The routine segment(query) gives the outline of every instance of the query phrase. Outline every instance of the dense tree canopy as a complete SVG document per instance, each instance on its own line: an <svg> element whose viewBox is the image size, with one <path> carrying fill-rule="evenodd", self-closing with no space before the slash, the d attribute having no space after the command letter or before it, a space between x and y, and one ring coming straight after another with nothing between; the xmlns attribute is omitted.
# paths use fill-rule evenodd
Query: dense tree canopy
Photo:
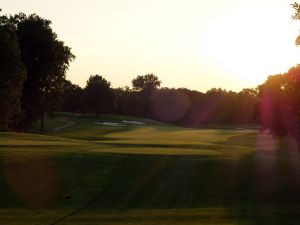
<svg viewBox="0 0 300 225"><path fill-rule="evenodd" d="M97 116L101 113L106 113L111 111L114 105L114 95L112 90L110 87L111 84L105 79L102 76L98 75L93 75L95 76L90 76L90 77L87 82L85 89L85 101L88 106L88 108L92 110L93 113Z"/></svg>
<svg viewBox="0 0 300 225"><path fill-rule="evenodd" d="M132 84L134 89L137 90L141 91L148 92L152 91L161 85L161 81L159 81L158 77L152 73L151 74L147 74L142 76L140 75L136 77L136 78L132 80Z"/></svg>
<svg viewBox="0 0 300 225"><path fill-rule="evenodd" d="M140 91L141 94L144 101L140 102L140 106L142 110L144 115L149 118L151 113L150 102L151 95L155 89L156 89L161 85L161 81L159 80L157 76L152 73L151 74L147 74L142 76L140 75L133 79L132 81L132 85L134 89L135 90Z"/></svg>
<svg viewBox="0 0 300 225"><path fill-rule="evenodd" d="M267 130L271 132L274 136L290 136L294 137L297 141L300 148L300 102L299 103L300 95L300 65L291 68L287 73L270 76L269 77L266 82L259 87L259 102L258 106L259 114L259 122L263 130Z"/></svg>
<svg viewBox="0 0 300 225"><path fill-rule="evenodd" d="M51 115L60 100L62 96L63 85L65 78L65 74L69 66L70 61L74 60L74 56L71 52L70 48L57 39L57 35L55 34L50 26L51 22L34 14L27 16L24 14L18 14L10 19L16 24L17 34L21 52L22 60L26 66L27 70L27 79L24 85L22 100L23 107L25 114L24 125L28 126L39 118L41 118L41 122L43 122L43 117L45 112ZM43 123L41 123L41 129L43 129Z"/></svg>
<svg viewBox="0 0 300 225"><path fill-rule="evenodd" d="M64 86L63 96L62 103L62 110L65 111L75 113L75 112L79 112L83 113L84 112L83 101L83 89L79 86L71 83L70 81L66 80Z"/></svg>
<svg viewBox="0 0 300 225"><path fill-rule="evenodd" d="M296 2L292 3L294 4L291 4L293 9L294 9L294 15L292 15L292 18L295 20L300 20L300 4ZM297 45L300 45L300 35L298 35L295 41L296 46Z"/></svg>
<svg viewBox="0 0 300 225"><path fill-rule="evenodd" d="M64 98L63 110L74 113L91 113L95 114L106 113L129 115L149 118L161 121L174 123L190 127L201 126L205 124L255 124L254 111L257 100L257 89L245 89L238 93L218 88L211 89L204 93L197 91L184 88L177 89L163 88L157 88L147 95L142 91L137 91L128 87L114 89L110 87L110 83L100 76L95 76L91 76L87 83L87 87L80 92L80 87L67 82ZM145 103L149 103L147 111Z"/></svg>
<svg viewBox="0 0 300 225"><path fill-rule="evenodd" d="M8 19L5 15L0 18L0 85L0 116L0 130L6 130L14 123L15 123L22 117L20 100L22 92L23 84L26 78L26 70L24 65L21 60L21 51L20 53L17 37L15 33L15 28L10 24Z"/></svg>
<svg viewBox="0 0 300 225"><path fill-rule="evenodd" d="M190 107L190 101L187 95L181 91L180 90L164 88L154 91L150 99L150 108L151 116L156 119L161 121L168 122L177 122L181 120L187 113Z"/></svg>
<svg viewBox="0 0 300 225"><path fill-rule="evenodd" d="M266 82L259 86L259 99L257 111L260 125L263 130L267 130L275 136L291 136L295 138L298 144L298 148L300 149L300 76L300 65L298 64L297 66L290 68L287 73L269 76ZM292 5L295 14L291 17L296 20L300 20L300 5L295 2ZM296 45L300 45L300 36L298 36L296 40Z"/></svg>

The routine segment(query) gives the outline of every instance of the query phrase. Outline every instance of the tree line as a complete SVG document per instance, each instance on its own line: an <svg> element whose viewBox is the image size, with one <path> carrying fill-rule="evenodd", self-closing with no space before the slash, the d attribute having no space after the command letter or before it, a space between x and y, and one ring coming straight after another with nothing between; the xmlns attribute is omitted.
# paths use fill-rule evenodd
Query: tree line
<svg viewBox="0 0 300 225"><path fill-rule="evenodd" d="M34 122L41 121L41 130L43 130L44 114L54 117L54 112L59 110L68 112L99 115L105 113L111 113L143 117L190 126L194 126L206 123L254 123L252 115L257 94L255 89L245 89L241 92L237 93L218 88L214 88L204 93L184 88L177 89L161 88L161 82L157 76L153 74L140 75L132 80L132 88L112 88L110 82L99 75L90 76L84 89L66 79L66 72L70 64L75 58L70 49L64 42L60 41L51 27L51 22L35 14L27 15L23 13L13 15L0 15L0 96L2 100L0 104L0 130L25 130L31 127Z"/></svg>
<svg viewBox="0 0 300 225"><path fill-rule="evenodd" d="M75 58L70 49L64 42L60 41L51 27L51 22L35 14L27 15L23 13L13 15L0 15L0 130L26 130L36 121L41 120L41 130L43 130L44 114L53 117L55 111L63 111L75 113L100 115L109 113L143 117L192 127L207 124L246 124L259 123L261 130L266 130L276 136L293 136L300 145L300 65L293 67L285 73L269 76L265 83L253 89L245 89L239 92L228 91L220 88L213 88L204 93L184 88L173 88L161 87L161 82L157 76L153 74L140 75L132 80L132 87L112 88L110 82L100 75L91 75L83 88L66 79L66 73L70 64ZM293 7L295 11L294 19L300 19L300 5L294 2ZM296 37L296 44L300 44L300 38Z"/></svg>
<svg viewBox="0 0 300 225"><path fill-rule="evenodd" d="M197 126L210 123L221 124L251 124L255 123L254 113L257 100L258 93L256 89L244 89L240 92L229 91L219 88L213 88L204 93L197 91L184 88L172 88L160 87L161 82L157 76L153 74L147 74L138 76L132 80L132 88L128 87L122 88L112 88L110 82L99 75L92 75L88 80L84 89L68 80L65 85L61 110L66 112L86 114L93 114L97 116L100 114L116 114L136 116L174 123L186 126Z"/></svg>

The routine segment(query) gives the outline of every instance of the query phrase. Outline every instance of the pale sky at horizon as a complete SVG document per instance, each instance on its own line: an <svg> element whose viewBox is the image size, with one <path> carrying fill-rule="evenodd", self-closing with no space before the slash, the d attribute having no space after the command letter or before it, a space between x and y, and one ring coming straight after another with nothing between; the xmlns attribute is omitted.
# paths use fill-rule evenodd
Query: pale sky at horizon
<svg viewBox="0 0 300 225"><path fill-rule="evenodd" d="M173 87L184 87L201 91L205 91L213 87L219 87L236 91L249 87L254 87L263 82L268 75L285 72L290 67L300 63L300 48L295 46L294 42L300 28L300 23L291 20L292 10L290 4L294 1L278 0L183 0L88 0L83 1L59 0L45 1L39 0L2 0L0 6L5 14L12 14L20 12L28 13L36 13L42 17L52 21L52 27L60 39L70 46L77 58L71 65L66 78L83 87L90 75L98 74L102 75L111 82L113 87L131 86L131 78L149 73L155 73L162 81L162 86Z"/></svg>

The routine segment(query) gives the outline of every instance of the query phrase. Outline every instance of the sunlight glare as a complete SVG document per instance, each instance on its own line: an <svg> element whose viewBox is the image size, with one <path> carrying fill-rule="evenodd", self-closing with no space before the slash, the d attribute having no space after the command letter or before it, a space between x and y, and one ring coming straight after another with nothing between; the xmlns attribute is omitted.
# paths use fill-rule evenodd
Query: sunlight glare
<svg viewBox="0 0 300 225"><path fill-rule="evenodd" d="M292 66L298 64L300 57L300 50L295 45L295 40L298 34L298 30L299 24L291 20L289 25L281 18L276 20L276 12L266 18L264 10L255 13L255 18L251 10L245 11L239 9L221 16L207 25L205 31L201 33L198 51L207 56L209 60L222 70L226 74L244 83L247 83L249 87L254 87L264 81L268 75L286 72ZM277 11L281 14L286 12Z"/></svg>

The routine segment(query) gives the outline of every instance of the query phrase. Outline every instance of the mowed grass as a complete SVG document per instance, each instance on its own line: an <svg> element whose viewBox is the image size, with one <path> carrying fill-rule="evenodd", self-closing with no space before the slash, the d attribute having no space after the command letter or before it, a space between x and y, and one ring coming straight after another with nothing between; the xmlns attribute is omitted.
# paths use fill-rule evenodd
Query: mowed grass
<svg viewBox="0 0 300 225"><path fill-rule="evenodd" d="M126 225L137 224L188 224L300 224L300 159L293 140L276 141L270 135L260 134L254 129L188 129L144 119L108 115L97 118L90 116L75 116L68 114L60 114L56 120L65 122L72 121L76 123L57 132L53 132L55 127L46 127L47 132L42 134L14 133L0 133L0 156L1 162L0 191L0 224L94 224L122 224ZM129 125L125 127L113 127L97 125L95 121L119 122L124 119L143 121L145 125ZM65 125L47 119L47 124Z"/></svg>

